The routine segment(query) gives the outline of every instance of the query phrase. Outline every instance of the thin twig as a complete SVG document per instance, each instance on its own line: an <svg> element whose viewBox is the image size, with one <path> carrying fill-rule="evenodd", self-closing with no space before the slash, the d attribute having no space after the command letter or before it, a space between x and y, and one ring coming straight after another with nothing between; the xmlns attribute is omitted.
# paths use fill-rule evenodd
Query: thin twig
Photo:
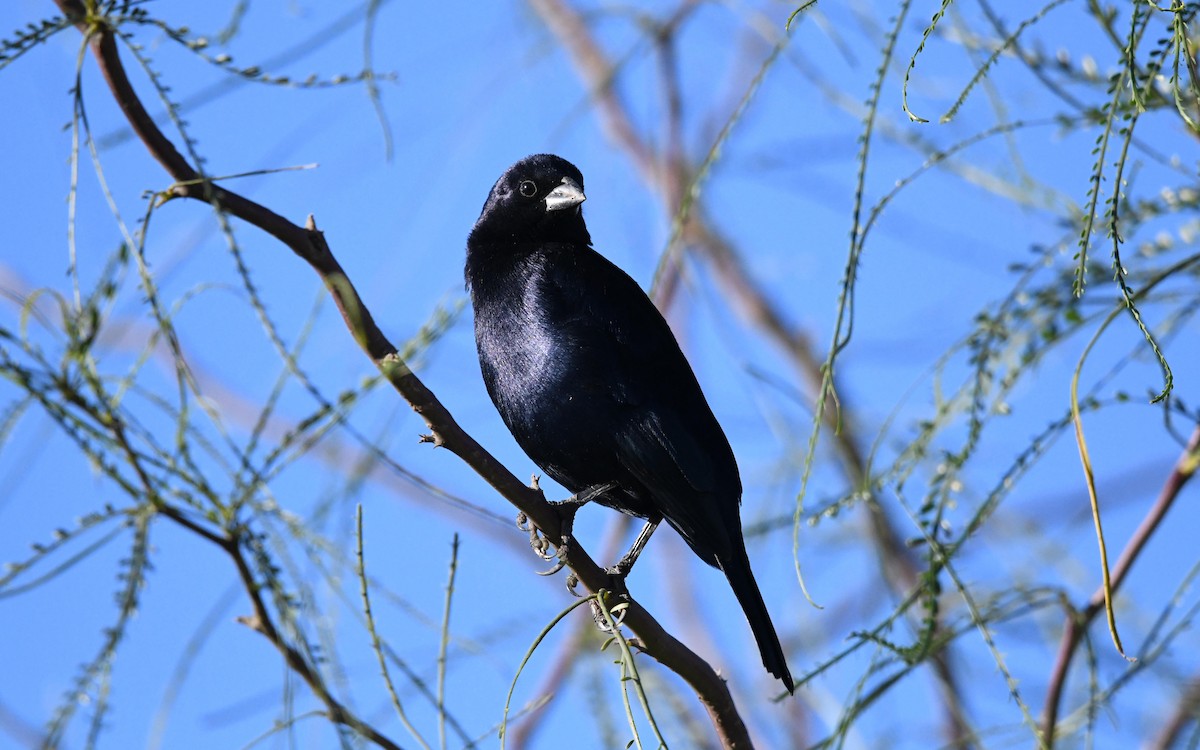
<svg viewBox="0 0 1200 750"><path fill-rule="evenodd" d="M372 643L372 649L376 655L389 697L397 716L413 738L426 750L432 749L409 719L398 696L387 665L387 660L376 627L370 600L368 581L365 566L365 558L363 549L362 504L357 504L355 520L357 571L360 584L360 592L366 624Z"/></svg>
<svg viewBox="0 0 1200 750"><path fill-rule="evenodd" d="M447 713L445 695L447 652L450 639L449 625L457 570L459 538L456 532L453 537L441 632L437 662L437 696L439 747L443 750L447 749L446 734L446 717Z"/></svg>
<svg viewBox="0 0 1200 750"><path fill-rule="evenodd" d="M260 586L243 554L244 527L235 527L224 537L191 520L179 510L161 500L158 492L129 440L122 421L112 414L109 422L111 432L133 468L142 487L142 492L158 513L221 548L233 561L241 581L251 600L254 611L253 617L242 621L266 637L283 655L290 668L304 680L319 700L325 704L328 718L335 723L347 726L385 750L401 750L399 746L370 725L364 722L335 699L328 690L322 677L303 655L286 640L275 624L262 596Z"/></svg>
<svg viewBox="0 0 1200 750"><path fill-rule="evenodd" d="M252 617L240 618L243 623L260 633L280 652L289 668L304 680L316 698L324 704L329 721L348 727L378 746L387 750L400 750L400 746L345 708L328 690L323 679L299 650L289 643L274 623L266 603L261 594L261 587L242 551L239 537L229 537L223 548L233 561L243 586L250 598L254 613Z"/></svg>
<svg viewBox="0 0 1200 750"><path fill-rule="evenodd" d="M569 637L564 639L555 655L549 660L549 664L541 673L541 681L532 694L545 697L542 701L528 711L508 734L508 744L515 750L523 750L532 746L536 734L549 714L554 703L553 698L561 686L572 673L581 653L595 631L594 621L588 619L579 619ZM620 546L630 529L633 517L623 514L614 514L600 546L599 559L605 560L616 559L621 552Z"/></svg>
<svg viewBox="0 0 1200 750"><path fill-rule="evenodd" d="M1155 503L1149 510L1123 550L1111 573L1112 589L1115 596L1130 569L1175 501L1183 487L1196 472L1200 461L1200 426L1197 426L1163 486ZM1065 683L1074 654L1090 623L1104 607L1105 595L1102 587L1094 592L1085 608L1079 612L1070 607L1056 658L1051 672L1042 721L1042 732L1048 746L1052 748Z"/></svg>

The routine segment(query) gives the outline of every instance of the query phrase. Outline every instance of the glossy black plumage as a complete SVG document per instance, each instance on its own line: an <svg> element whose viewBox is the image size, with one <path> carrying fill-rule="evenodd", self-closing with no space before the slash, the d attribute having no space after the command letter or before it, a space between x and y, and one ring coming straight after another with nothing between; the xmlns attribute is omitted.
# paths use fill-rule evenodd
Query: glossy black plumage
<svg viewBox="0 0 1200 750"><path fill-rule="evenodd" d="M610 482L617 487L596 497L597 503L649 520L666 519L700 558L724 572L754 632L766 669L792 689L792 681L777 636L751 570L742 537L739 508L742 487L733 453L666 321L639 286L628 275L593 250L581 211L583 178L578 169L555 155L533 155L515 164L497 181L467 242L466 277L475 313L475 331L483 379L503 420L532 461L574 494Z"/></svg>

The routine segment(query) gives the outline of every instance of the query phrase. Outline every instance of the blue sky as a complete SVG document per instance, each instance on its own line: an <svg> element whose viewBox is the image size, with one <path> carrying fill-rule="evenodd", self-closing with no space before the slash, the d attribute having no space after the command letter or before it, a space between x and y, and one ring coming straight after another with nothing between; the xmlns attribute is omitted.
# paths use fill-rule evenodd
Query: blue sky
<svg viewBox="0 0 1200 750"><path fill-rule="evenodd" d="M585 215L597 248L647 287L672 231L660 201L606 134L567 55L526 4L382 4L374 34L375 70L396 75L380 84L395 154L387 161L382 126L361 84L307 90L241 82L147 28L135 33L179 101L218 85L221 95L185 112L211 174L316 166L232 180L226 185L299 223L311 212L383 330L398 344L414 336L436 307L463 303L463 242L496 176L522 155L552 150L579 165L586 179ZM952 355L939 375L931 369L1018 280L1010 264L1050 258L1041 280L1070 265L1075 229L1063 222L1084 201L1096 130L1071 131L1049 121L1065 107L1012 58L1003 58L950 124L936 124L978 66L956 40L985 28L974 9L948 20L913 69L909 106L933 122L917 126L900 111L900 80L934 3L903 24L894 70L887 77L864 185L868 208L927 158L910 139L945 148L1007 119L1039 123L983 142L899 192L873 228L862 260L852 340L837 366L852 428L868 447L880 434L878 465L884 467L969 369L965 352ZM460 533L447 695L450 709L472 736L489 736L525 648L569 599L560 580L531 575L540 565L509 520L516 512L451 454L417 443L423 424L393 392L378 386L355 409L350 422L402 468L487 511L458 515L385 467L346 487L361 454L352 435L341 429L273 480L264 496L315 525L351 560L355 503L364 506L367 568L383 582L376 612L383 633L419 675L432 679L452 536ZM820 5L803 18L703 184L704 211L735 244L753 279L823 353L830 340L851 228L861 117L893 4ZM243 747L270 729L290 688L300 715L315 704L262 638L234 620L249 610L223 554L170 524L154 525L151 575L113 670L113 705L101 744L111 747ZM690 260L681 298L668 314L733 445L744 477L743 524L791 516L812 414L790 363L729 304L710 266ZM19 299L45 287L67 294L72 87L81 37L69 29L0 71L3 191L9 220L0 266L0 325L20 326ZM176 318L182 344L223 429L243 442L282 369L209 208L175 200L155 209L146 253L164 300L184 301ZM791 703L769 704L772 688L725 582L664 529L629 581L634 594L676 634L718 665L765 747L778 746L790 722L806 722L813 740L824 737L871 659L865 648L812 682ZM47 720L115 617L118 561L130 551L125 533L40 587L1 598L0 691L10 741ZM801 530L799 559L818 609L807 605L794 576L788 529L750 539L751 558L798 675L825 661L895 606L865 540L862 507ZM982 599L1015 583L1064 587L1078 604L1099 582L1095 547L1075 444L1065 432L991 521L959 571ZM0 455L0 559L18 561L83 514L124 498L34 409L19 422ZM699 160L733 110L794 7L767 2L703 4L683 27L678 48L686 150ZM1127 390L1133 400L1085 417L1113 556L1139 521L1180 450L1144 395L1162 383L1155 362L1141 355L1100 388L1101 397ZM299 365L329 401L374 375L308 267L256 229L234 222L234 234L262 301L288 346L306 337ZM962 524L1033 436L1066 412L1069 377L1097 322L1052 350L1008 398L1012 415L990 422L949 525ZM522 478L536 470L502 427L478 376L468 307L416 363L420 375L466 429ZM93 61L83 63L83 95L108 189L129 227L146 212L145 194L170 182L124 126ZM341 569L315 590L351 702L407 747L412 743L393 718L356 608L357 583ZM637 24L637 9L594 2L597 37L621 68L616 85L637 129L654 148L665 142L659 65ZM1135 648L1194 564L1195 508L1177 507L1128 582L1120 620ZM1134 681L1097 721L1096 747L1126 747L1154 733L1155 705L1170 707L1196 666L1194 634L1148 678ZM227 51L241 65L261 64L331 25L348 6L296 1L251 5ZM911 677L856 725L847 747L931 747L938 743L936 692L926 670ZM963 635L955 649L973 720L1001 745L1029 743L990 650L978 634ZM1175 118L1147 116L1126 193L1156 197L1159 186L1195 185L1194 145ZM1040 708L1062 614L1051 609L999 629L996 643L1035 715ZM81 286L93 284L122 238L86 153L79 167L76 228ZM618 691L608 654L591 654L554 705L534 747L569 734L584 747L604 747L598 736L573 734L596 705L591 690ZM153 323L132 275L114 301L99 344L106 371L121 374L136 361ZM1073 5L1051 10L1037 27L1047 55L1064 45L1079 70L1090 52L1106 74L1114 51ZM362 25L358 22L270 73L326 79L362 68ZM230 20L234 3L149 4L150 13L210 38ZM1084 388L1140 345L1136 327L1119 319L1085 367ZM804 506L819 509L847 492L828 439L820 447ZM154 356L138 378L147 429L167 435L173 426L150 406L147 394L174 393L168 361ZM1179 398L1195 403L1194 321L1167 343ZM284 388L269 434L276 439L318 407L294 381ZM1163 232L1185 247L1190 218L1171 214L1125 238L1132 264L1156 262L1133 251ZM532 700L568 629L526 666L515 701ZM588 507L575 529L596 556L614 514ZM21 0L0 11L2 29L52 15L52 3ZM297 747L329 747L335 739L320 719L304 719L291 739ZM1097 625L1093 646L1103 682L1127 670ZM906 539L920 535L891 484L880 499ZM155 721L181 663L190 668L158 736ZM1109 309L1115 291L1097 281L1080 307L1087 313ZM430 706L402 690L425 737L437 736ZM915 508L936 460L920 465L902 495ZM45 574L104 534L84 536L37 569ZM293 547L296 572L319 581L321 571ZM154 91L126 53L139 93L151 102ZM66 747L85 746L86 717L68 733ZM1171 301L1148 309L1149 324L1164 325ZM965 433L958 422L938 440L948 451ZM1010 28L1042 7L1027 5L1007 18ZM650 17L665 17L673 5L646 3ZM1172 622L1197 601L1188 587ZM52 351L55 337L34 327L36 340ZM1074 84L1088 101L1099 101L1094 85ZM944 606L960 617L963 603L948 593ZM283 732L261 746L287 745Z"/></svg>

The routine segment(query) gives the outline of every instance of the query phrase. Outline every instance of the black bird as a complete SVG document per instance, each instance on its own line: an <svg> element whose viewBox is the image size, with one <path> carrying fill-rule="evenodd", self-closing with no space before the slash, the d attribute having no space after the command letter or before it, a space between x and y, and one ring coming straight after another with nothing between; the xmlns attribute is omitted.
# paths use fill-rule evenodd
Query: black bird
<svg viewBox="0 0 1200 750"><path fill-rule="evenodd" d="M508 169L495 184L468 239L465 274L474 309L477 347L485 386L515 440L538 466L580 499L591 496L602 505L649 521L632 550L616 567L624 575L659 522L665 519L704 562L723 570L749 622L767 670L793 691L793 683L776 633L749 564L740 523L741 481L732 450L671 330L659 311L631 277L593 250L580 205L585 199L581 172L558 156L542 154L525 158Z"/></svg>

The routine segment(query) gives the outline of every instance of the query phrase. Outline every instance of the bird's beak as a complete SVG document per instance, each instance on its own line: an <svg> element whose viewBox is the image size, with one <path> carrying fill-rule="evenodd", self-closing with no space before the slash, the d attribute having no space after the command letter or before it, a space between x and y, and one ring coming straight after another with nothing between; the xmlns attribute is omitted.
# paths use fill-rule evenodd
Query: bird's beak
<svg viewBox="0 0 1200 750"><path fill-rule="evenodd" d="M554 188L545 198L547 212L555 211L570 208L578 205L584 201L586 197L581 187L572 178L564 176L561 184Z"/></svg>

